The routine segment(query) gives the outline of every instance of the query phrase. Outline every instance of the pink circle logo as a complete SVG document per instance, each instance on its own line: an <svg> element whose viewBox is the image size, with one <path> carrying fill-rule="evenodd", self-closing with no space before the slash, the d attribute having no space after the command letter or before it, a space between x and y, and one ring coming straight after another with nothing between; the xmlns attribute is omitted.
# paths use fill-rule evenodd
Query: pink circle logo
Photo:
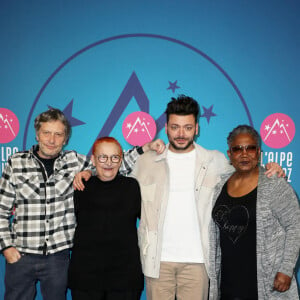
<svg viewBox="0 0 300 300"><path fill-rule="evenodd" d="M6 143L10 142L15 139L19 131L19 121L15 114L11 111L5 108L0 108L0 143Z"/></svg>
<svg viewBox="0 0 300 300"><path fill-rule="evenodd" d="M293 139L295 135L295 125L293 121L289 116L282 113L277 113L270 115L262 122L260 130L261 137L263 142L268 146L272 148L282 148L288 145Z"/></svg>
<svg viewBox="0 0 300 300"><path fill-rule="evenodd" d="M144 144L153 140L156 134L156 125L154 119L147 113L138 111L132 113L126 117L123 123L122 128L122 132L125 139L128 143L134 146L143 146Z"/></svg>

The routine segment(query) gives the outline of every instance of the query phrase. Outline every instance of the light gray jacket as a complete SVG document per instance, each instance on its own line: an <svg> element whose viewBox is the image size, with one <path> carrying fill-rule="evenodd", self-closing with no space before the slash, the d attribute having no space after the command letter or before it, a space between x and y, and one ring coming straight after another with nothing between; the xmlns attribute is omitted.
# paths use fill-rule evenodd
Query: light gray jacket
<svg viewBox="0 0 300 300"><path fill-rule="evenodd" d="M166 159L168 148L168 144L166 150L160 156L152 151L146 153L138 158L132 174L139 181L142 197L142 209L141 218L138 230L139 243L141 256L141 260L144 274L149 277L158 278L159 276L160 265L162 245L162 235L164 222L168 200L169 186L169 171ZM194 143L196 151L195 185L194 189L200 232L200 238L206 266L208 270L209 256L208 252L209 240L209 226L211 215L212 200L215 186L220 180L220 174L228 171L232 169L224 155L218 151L207 150L199 145ZM191 174L186 175L191 177Z"/></svg>
<svg viewBox="0 0 300 300"><path fill-rule="evenodd" d="M257 224L257 243L256 247L257 255L257 273L258 295L259 299L271 300L274 299L289 299L294 300L299 299L298 295L297 286L294 274L294 270L299 252L300 240L300 213L298 200L291 186L282 178L278 178L275 176L268 178L264 175L264 169L260 167L257 195L256 222ZM220 269L221 255L219 240L219 229L215 223L211 220L210 231L210 267L209 271L210 281L210 300L220 299L219 290L221 273ZM283 293L273 291L273 284L275 276L277 272L281 272L293 278L290 289ZM231 174L222 176L222 181L217 185L214 197L213 206L225 182L227 181Z"/></svg>

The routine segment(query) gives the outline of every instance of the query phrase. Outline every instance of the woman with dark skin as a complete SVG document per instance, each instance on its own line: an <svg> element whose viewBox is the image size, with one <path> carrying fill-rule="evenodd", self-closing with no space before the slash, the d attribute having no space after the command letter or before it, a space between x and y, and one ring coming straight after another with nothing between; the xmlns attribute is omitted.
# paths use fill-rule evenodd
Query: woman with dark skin
<svg viewBox="0 0 300 300"><path fill-rule="evenodd" d="M210 277L211 281L210 292L210 299L235 300L278 299L298 299L297 286L293 272L299 252L300 236L300 214L298 200L291 186L282 178L273 177L269 179L263 175L264 169L258 166L260 154L260 138L257 132L251 127L247 125L241 125L234 129L227 138L229 149L227 153L235 170L234 174L227 174L217 186L212 215L213 219L211 227Z"/></svg>
<svg viewBox="0 0 300 300"><path fill-rule="evenodd" d="M118 171L122 160L122 150L120 145L114 138L105 137L97 140L93 146L93 154L91 159L96 169L97 175L92 177L86 182L84 191L76 191L74 195L75 210L77 223L72 254L69 271L69 286L71 290L73 300L139 300L144 285L139 254L136 223L141 211L141 198L139 186L135 179L119 175Z"/></svg>

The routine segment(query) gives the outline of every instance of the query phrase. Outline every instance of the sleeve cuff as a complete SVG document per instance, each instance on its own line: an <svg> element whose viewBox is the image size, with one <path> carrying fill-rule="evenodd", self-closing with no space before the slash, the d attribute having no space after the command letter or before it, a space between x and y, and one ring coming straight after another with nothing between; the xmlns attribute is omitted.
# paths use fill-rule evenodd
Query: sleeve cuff
<svg viewBox="0 0 300 300"><path fill-rule="evenodd" d="M138 154L140 155L144 154L143 148L141 147L137 147L136 149Z"/></svg>
<svg viewBox="0 0 300 300"><path fill-rule="evenodd" d="M1 250L2 255L3 253L3 251L12 247L14 246L8 246L4 248Z"/></svg>

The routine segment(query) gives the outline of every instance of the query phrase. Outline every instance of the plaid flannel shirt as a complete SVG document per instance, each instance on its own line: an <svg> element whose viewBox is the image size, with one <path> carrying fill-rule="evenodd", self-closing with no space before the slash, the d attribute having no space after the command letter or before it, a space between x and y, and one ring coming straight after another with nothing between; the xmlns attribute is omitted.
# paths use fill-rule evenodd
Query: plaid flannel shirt
<svg viewBox="0 0 300 300"><path fill-rule="evenodd" d="M38 146L34 146L31 150L27 151L19 152L10 157L0 179L0 251L11 246L17 248L20 252L38 254L51 254L72 247L74 234L76 223L74 212L73 195L73 179L75 174L85 169L93 168L90 160L85 156L73 151L62 151L55 161L53 174L48 178L47 174L43 166L32 151ZM124 153L124 162L120 169L121 173L126 174L130 172L138 156L138 150L136 148ZM10 222L11 215L15 208L14 215L12 222Z"/></svg>

